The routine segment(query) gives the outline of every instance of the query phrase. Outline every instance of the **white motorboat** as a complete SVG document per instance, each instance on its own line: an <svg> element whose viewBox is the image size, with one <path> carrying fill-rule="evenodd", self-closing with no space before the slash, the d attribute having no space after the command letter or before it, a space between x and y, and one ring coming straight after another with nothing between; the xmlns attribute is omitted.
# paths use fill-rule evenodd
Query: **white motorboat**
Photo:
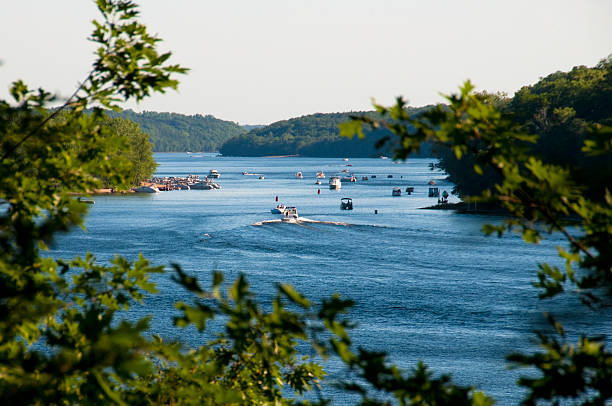
<svg viewBox="0 0 612 406"><path fill-rule="evenodd" d="M137 188L134 188L133 191L139 193L160 193L160 191L156 186L152 185L150 186L141 186Z"/></svg>
<svg viewBox="0 0 612 406"><path fill-rule="evenodd" d="M326 176L325 175L323 171L319 171L318 173L317 171L316 178L319 179L325 179Z"/></svg>
<svg viewBox="0 0 612 406"><path fill-rule="evenodd" d="M78 200L79 201L83 203L90 204L95 204L95 201L92 199L87 198L83 197L79 197Z"/></svg>
<svg viewBox="0 0 612 406"><path fill-rule="evenodd" d="M337 190L341 189L341 183L340 178L336 176L332 176L329 180L329 188L333 190Z"/></svg>
<svg viewBox="0 0 612 406"><path fill-rule="evenodd" d="M220 173L215 169L211 169L209 172L208 177L211 178L220 178Z"/></svg>
<svg viewBox="0 0 612 406"><path fill-rule="evenodd" d="M298 215L297 208L295 207L286 207L284 213L282 220L284 222L294 222L298 220Z"/></svg>
<svg viewBox="0 0 612 406"><path fill-rule="evenodd" d="M215 188L214 185L214 184L207 182L198 182L190 185L190 189L195 190L210 190Z"/></svg>
<svg viewBox="0 0 612 406"><path fill-rule="evenodd" d="M280 204L275 207L276 208L271 209L271 213L274 214L284 214L286 207L284 204Z"/></svg>

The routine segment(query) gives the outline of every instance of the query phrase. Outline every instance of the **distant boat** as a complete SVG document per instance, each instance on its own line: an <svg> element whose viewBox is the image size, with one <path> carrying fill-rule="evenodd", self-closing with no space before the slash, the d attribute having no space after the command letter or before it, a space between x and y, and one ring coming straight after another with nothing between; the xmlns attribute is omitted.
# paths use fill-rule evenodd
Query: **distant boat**
<svg viewBox="0 0 612 406"><path fill-rule="evenodd" d="M215 169L211 169L209 172L208 177L211 178L220 178L220 173Z"/></svg>
<svg viewBox="0 0 612 406"><path fill-rule="evenodd" d="M297 172L295 175L296 178L301 179L303 178L303 176L302 172Z"/></svg>
<svg viewBox="0 0 612 406"><path fill-rule="evenodd" d="M92 199L87 198L83 197L79 197L78 200L79 201L83 203L90 204L95 204L95 201Z"/></svg>
<svg viewBox="0 0 612 406"><path fill-rule="evenodd" d="M401 189L398 187L394 187L392 191L392 196L401 196Z"/></svg>
<svg viewBox="0 0 612 406"><path fill-rule="evenodd" d="M337 190L341 189L341 185L340 178L336 176L332 176L334 177L330 177L329 182L329 188L333 190Z"/></svg>
<svg viewBox="0 0 612 406"><path fill-rule="evenodd" d="M325 179L326 176L325 175L323 171L319 171L318 173L317 171L316 178L321 179Z"/></svg>
<svg viewBox="0 0 612 406"><path fill-rule="evenodd" d="M280 204L275 207L276 208L271 209L271 213L274 214L284 214L286 207L284 204Z"/></svg>
<svg viewBox="0 0 612 406"><path fill-rule="evenodd" d="M356 182L357 180L357 178L356 177L351 175L352 176L346 176L341 178L340 181L343 182Z"/></svg>
<svg viewBox="0 0 612 406"><path fill-rule="evenodd" d="M139 193L160 193L160 191L156 186L150 185L152 186L141 186L137 188L134 188L133 191Z"/></svg>
<svg viewBox="0 0 612 406"><path fill-rule="evenodd" d="M263 175L258 178L258 179L263 180L265 179Z"/></svg>
<svg viewBox="0 0 612 406"><path fill-rule="evenodd" d="M318 178L315 182L315 184L320 185L321 185L321 180L319 179Z"/></svg>
<svg viewBox="0 0 612 406"><path fill-rule="evenodd" d="M192 185L191 183L190 188L194 190L211 190L216 188L220 188L216 184L209 182L198 182L193 184Z"/></svg>
<svg viewBox="0 0 612 406"><path fill-rule="evenodd" d="M380 156L380 159L388 159L388 157L386 156Z"/></svg>
<svg viewBox="0 0 612 406"><path fill-rule="evenodd" d="M353 206L352 199L350 198L342 198L341 201L341 207L339 207L343 210L353 210Z"/></svg>
<svg viewBox="0 0 612 406"><path fill-rule="evenodd" d="M348 161L349 159L348 158L344 158L344 161Z"/></svg>

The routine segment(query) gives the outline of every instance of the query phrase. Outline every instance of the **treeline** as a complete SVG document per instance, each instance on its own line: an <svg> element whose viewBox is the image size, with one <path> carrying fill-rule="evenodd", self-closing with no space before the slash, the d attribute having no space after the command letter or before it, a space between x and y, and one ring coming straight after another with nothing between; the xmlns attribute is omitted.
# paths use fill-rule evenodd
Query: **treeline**
<svg viewBox="0 0 612 406"><path fill-rule="evenodd" d="M339 124L349 121L351 116L369 115L374 117L376 112L349 112L345 113L319 113L276 122L267 126L253 129L247 134L237 136L225 142L219 151L224 155L240 156L297 155L315 157L339 157L343 156L358 157L369 157L392 154L389 150L377 148L377 144L382 138L390 136L390 132L382 129L366 131L366 136L363 140L356 137L350 139L340 136ZM428 148L423 148L420 153L425 156L430 156L431 152ZM414 113L417 113L424 108L413 108Z"/></svg>
<svg viewBox="0 0 612 406"><path fill-rule="evenodd" d="M131 110L124 110L120 112L110 111L106 113L111 117L119 117L130 120L139 124L142 130L149 135L150 140L153 145L153 150L157 152L175 152L198 151L210 152L217 151L226 140L247 133L246 129L234 122L221 120L209 115L186 115L175 113L144 112L138 113Z"/></svg>
<svg viewBox="0 0 612 406"><path fill-rule="evenodd" d="M488 94L480 94L487 102L495 104L509 119L522 124L527 131L538 136L537 143L530 147L532 153L542 159L545 163L558 165L571 169L574 182L590 197L603 196L605 186L612 186L609 182L612 177L612 164L607 156L592 156L582 150L584 144L594 125L612 125L612 58L608 57L594 67L577 66L568 72L557 72L549 75L533 85L521 88L512 98ZM439 166L449 174L449 179L457 185L456 191L460 196L479 195L484 189L491 188L499 181L498 175L490 169L482 175L476 174L473 169L477 154L469 154L458 160L451 150L442 148L438 151L441 161Z"/></svg>

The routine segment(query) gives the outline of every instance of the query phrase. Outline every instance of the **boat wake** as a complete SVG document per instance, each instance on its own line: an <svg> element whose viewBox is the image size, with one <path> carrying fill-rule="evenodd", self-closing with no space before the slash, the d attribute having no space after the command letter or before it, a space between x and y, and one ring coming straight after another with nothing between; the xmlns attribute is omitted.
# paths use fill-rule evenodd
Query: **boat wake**
<svg viewBox="0 0 612 406"><path fill-rule="evenodd" d="M330 221L323 221L315 220L302 217L297 219L293 218L289 219L283 219L265 220L257 222L252 224L254 226L261 226L271 224L282 224L284 223L289 224L293 224L301 226L312 224L324 224L342 226L350 226L354 224L344 222Z"/></svg>

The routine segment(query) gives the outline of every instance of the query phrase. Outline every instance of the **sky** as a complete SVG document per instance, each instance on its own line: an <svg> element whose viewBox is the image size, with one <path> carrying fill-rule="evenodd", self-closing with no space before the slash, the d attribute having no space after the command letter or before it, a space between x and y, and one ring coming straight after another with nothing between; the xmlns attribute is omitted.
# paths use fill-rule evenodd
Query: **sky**
<svg viewBox="0 0 612 406"><path fill-rule="evenodd" d="M123 107L138 110L210 115L242 124L264 124L313 113L369 110L373 101L390 106L400 94L414 106L443 102L442 94L454 92L468 78L481 90L506 92L511 95L520 88L556 71L566 71L577 65L592 66L612 52L612 0L606 0L286 0L140 0L141 19L149 29L163 39L159 49L174 52L170 61L190 68L189 75L181 76L179 90L154 96L138 104L130 103ZM0 0L0 99L8 99L8 87L17 78L34 87L40 86L64 96L70 95L90 69L95 46L86 40L92 30L91 20L98 17L93 0Z"/></svg>

